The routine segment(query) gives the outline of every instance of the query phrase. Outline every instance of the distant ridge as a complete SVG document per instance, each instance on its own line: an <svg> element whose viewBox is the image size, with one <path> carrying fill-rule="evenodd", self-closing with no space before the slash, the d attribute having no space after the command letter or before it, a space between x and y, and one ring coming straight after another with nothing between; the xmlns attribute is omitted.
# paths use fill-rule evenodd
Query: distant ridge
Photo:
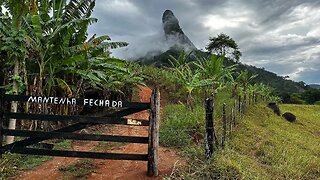
<svg viewBox="0 0 320 180"><path fill-rule="evenodd" d="M320 85L318 84L309 84L308 86L315 89L320 89Z"/></svg>

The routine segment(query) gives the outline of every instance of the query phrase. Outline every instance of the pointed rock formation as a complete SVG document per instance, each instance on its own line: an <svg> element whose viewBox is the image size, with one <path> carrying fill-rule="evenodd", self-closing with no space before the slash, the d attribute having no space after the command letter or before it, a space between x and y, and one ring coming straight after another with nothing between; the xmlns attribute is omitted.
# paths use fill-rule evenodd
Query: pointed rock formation
<svg viewBox="0 0 320 180"><path fill-rule="evenodd" d="M192 50L197 48L194 45L186 35L185 35L180 26L179 23L178 19L176 18L171 10L167 10L163 13L162 20L163 26L165 35L167 40L168 41L173 43L173 46L178 46L176 47L183 48L188 50Z"/></svg>

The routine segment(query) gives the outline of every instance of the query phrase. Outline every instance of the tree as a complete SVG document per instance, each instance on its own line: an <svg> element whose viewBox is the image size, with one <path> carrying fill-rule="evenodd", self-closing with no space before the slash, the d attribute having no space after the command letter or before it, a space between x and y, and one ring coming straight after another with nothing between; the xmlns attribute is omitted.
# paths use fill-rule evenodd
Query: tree
<svg viewBox="0 0 320 180"><path fill-rule="evenodd" d="M232 38L227 35L223 33L222 33L215 37L210 37L209 40L210 40L209 44L205 47L209 52L220 56L225 55L225 56L234 60L237 62L238 62L242 54L239 49L238 45L237 44Z"/></svg>
<svg viewBox="0 0 320 180"><path fill-rule="evenodd" d="M3 45L0 50L5 51L10 62L14 64L12 80L13 80L12 89L13 94L19 94L18 82L19 84L18 79L21 79L19 75L20 66L26 55L26 49L22 29L22 20L28 10L28 5L29 1L23 0L19 0L14 2L9 0L0 1L1 11L3 5L10 13L4 14L0 11L1 21L0 26L1 24L0 34L1 40ZM8 129L15 129L16 125L16 119L10 119ZM14 101L11 104L11 112L17 112L18 103ZM14 140L14 136L7 136L6 143L12 143Z"/></svg>
<svg viewBox="0 0 320 180"><path fill-rule="evenodd" d="M310 104L314 104L316 102L320 100L320 90L316 89L310 89L308 90L307 90L302 93L301 94L303 100L307 102L306 103Z"/></svg>

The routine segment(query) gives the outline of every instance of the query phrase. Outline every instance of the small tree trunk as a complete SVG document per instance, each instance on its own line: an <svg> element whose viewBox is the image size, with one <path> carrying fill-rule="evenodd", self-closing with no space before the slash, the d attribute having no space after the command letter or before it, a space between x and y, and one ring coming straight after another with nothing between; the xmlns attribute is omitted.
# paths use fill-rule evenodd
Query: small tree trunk
<svg viewBox="0 0 320 180"><path fill-rule="evenodd" d="M194 111L194 107L193 100L191 92L188 92L187 99L187 107L193 112Z"/></svg>
<svg viewBox="0 0 320 180"><path fill-rule="evenodd" d="M19 76L19 65L20 65L19 61L19 57L16 57L15 61L14 70L14 76ZM22 23L22 10L18 13L20 13L17 17L17 27L18 31L21 31ZM15 129L16 127L16 119L10 119L9 122L8 129ZM18 102L16 101L12 101L11 104L11 112L17 112ZM18 85L16 80L14 80L13 83L13 90L15 95L19 94L18 93ZM14 139L14 136L7 136L6 139L6 144L13 143Z"/></svg>
<svg viewBox="0 0 320 180"><path fill-rule="evenodd" d="M14 72L14 76L18 76L19 74L19 62L18 57L15 61ZM10 119L9 122L8 129L15 129L16 127L16 119ZM18 102L16 101L12 101L11 104L11 112L17 112L17 110ZM13 90L15 95L19 94L18 93L18 85L16 80L14 80L13 83ZM6 144L9 144L14 142L14 136L7 136L6 139Z"/></svg>

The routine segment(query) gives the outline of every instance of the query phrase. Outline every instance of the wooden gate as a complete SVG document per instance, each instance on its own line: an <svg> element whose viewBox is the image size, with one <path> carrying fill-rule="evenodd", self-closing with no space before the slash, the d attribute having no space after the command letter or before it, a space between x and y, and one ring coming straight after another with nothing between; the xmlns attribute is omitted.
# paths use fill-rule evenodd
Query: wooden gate
<svg viewBox="0 0 320 180"><path fill-rule="evenodd" d="M93 99L79 99L71 98L49 97L22 96L20 95L8 95L1 93L0 98L0 157L6 152L35 155L42 155L68 157L90 158L101 159L126 160L131 160L148 161L147 172L149 176L158 176L158 155L159 133L160 109L160 94L158 89L154 89L149 103L116 101ZM62 150L40 149L27 147L49 139L68 139L77 140L100 141L125 142L132 143L141 143L148 144L148 152L145 154L132 154L114 153L94 152L76 151ZM6 104L13 101L36 103L63 104L79 106L98 106L116 109L113 113L100 117L78 116L55 115L44 114L14 113L7 111ZM99 124L118 124L132 126L134 125L128 123L128 119L125 116L149 109L149 120L136 120L137 124L144 126L149 126L148 137L126 136L85 134L73 133L84 128ZM55 121L69 121L76 122L72 125L48 132L40 131L16 130L4 129L4 121L8 121L9 119L26 120ZM3 136L19 136L28 138L9 144L3 145Z"/></svg>

